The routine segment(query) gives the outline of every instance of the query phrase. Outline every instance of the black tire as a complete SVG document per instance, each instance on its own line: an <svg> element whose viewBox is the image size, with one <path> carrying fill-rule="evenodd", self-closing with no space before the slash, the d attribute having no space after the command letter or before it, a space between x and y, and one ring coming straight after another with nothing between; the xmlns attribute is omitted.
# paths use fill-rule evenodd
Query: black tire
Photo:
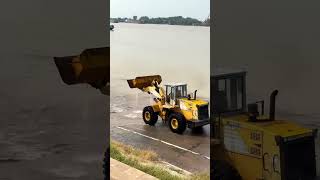
<svg viewBox="0 0 320 180"><path fill-rule="evenodd" d="M211 165L211 170L210 177L214 180L240 180L242 179L240 175L239 174L236 169L226 162L224 161L213 160L212 164Z"/></svg>
<svg viewBox="0 0 320 180"><path fill-rule="evenodd" d="M179 113L171 113L169 116L169 126L172 132L176 133L181 134L186 130L186 121L183 115ZM174 119L177 124L174 128L174 124L176 124L171 121L174 121Z"/></svg>
<svg viewBox="0 0 320 180"><path fill-rule="evenodd" d="M110 150L108 147L104 155L103 164L103 170L104 180L109 180L110 178L110 168L109 170L110 166Z"/></svg>
<svg viewBox="0 0 320 180"><path fill-rule="evenodd" d="M158 114L155 112L154 111L152 107L150 106L145 107L143 110L143 114L142 112L143 119L145 123L151 126L154 126L156 123L158 119Z"/></svg>

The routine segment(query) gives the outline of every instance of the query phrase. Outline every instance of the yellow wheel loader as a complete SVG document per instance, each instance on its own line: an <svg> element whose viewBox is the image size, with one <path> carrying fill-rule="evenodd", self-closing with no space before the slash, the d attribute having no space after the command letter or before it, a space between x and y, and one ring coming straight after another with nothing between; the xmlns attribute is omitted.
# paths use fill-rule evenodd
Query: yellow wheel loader
<svg viewBox="0 0 320 180"><path fill-rule="evenodd" d="M60 75L64 83L69 85L86 83L91 85L93 87L100 90L102 94L108 95L110 94L108 85L110 81L110 47L103 47L101 48L97 48L87 49L83 51L80 55L61 57L54 57L54 60L57 67ZM104 179L108 180L110 176L109 174L110 160L109 143L108 147L105 152L103 162Z"/></svg>
<svg viewBox="0 0 320 180"><path fill-rule="evenodd" d="M264 115L264 101L251 102L247 106L246 93L246 72L222 69L215 69L211 78L211 90L210 94L211 102L210 112L211 118L211 179L218 180L236 180L240 179L247 180L305 180L314 179L316 175L315 140L317 130L305 128L291 121L276 118L275 113L276 96L279 93L277 89L271 93L270 98L269 116Z"/></svg>
<svg viewBox="0 0 320 180"><path fill-rule="evenodd" d="M149 76L137 77L134 79L127 80L130 88L137 88L144 92L146 92L153 95L155 103L151 106L146 106L143 110L142 116L145 123L152 126L156 124L159 116L161 117L163 121L168 123L170 128L172 132L181 134L185 131L187 127L192 129L199 128L210 123L209 120L209 103L196 97L197 90L194 93L190 94L187 93L187 84L180 83L172 84L166 84L165 89L159 85L163 81L160 75Z"/></svg>

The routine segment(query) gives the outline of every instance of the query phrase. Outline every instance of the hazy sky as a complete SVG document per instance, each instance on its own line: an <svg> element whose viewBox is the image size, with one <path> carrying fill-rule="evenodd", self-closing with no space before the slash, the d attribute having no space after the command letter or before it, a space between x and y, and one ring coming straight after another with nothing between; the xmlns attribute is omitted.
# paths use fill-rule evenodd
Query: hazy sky
<svg viewBox="0 0 320 180"><path fill-rule="evenodd" d="M135 15L139 16L159 17L180 16L196 18L202 20L206 19L210 13L210 0L111 0L110 5L111 17L131 17Z"/></svg>

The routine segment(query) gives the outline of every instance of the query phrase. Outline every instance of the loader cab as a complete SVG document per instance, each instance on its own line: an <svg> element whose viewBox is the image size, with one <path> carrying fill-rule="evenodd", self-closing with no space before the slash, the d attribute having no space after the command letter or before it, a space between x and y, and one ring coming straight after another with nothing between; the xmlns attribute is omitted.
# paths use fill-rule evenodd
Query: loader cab
<svg viewBox="0 0 320 180"><path fill-rule="evenodd" d="M179 83L177 84L167 84L165 85L166 91L166 103L171 104L169 105L175 106L177 103L177 99L184 97L187 97L187 84Z"/></svg>
<svg viewBox="0 0 320 180"><path fill-rule="evenodd" d="M242 70L218 69L214 69L213 73L210 78L210 99L211 103L210 110L211 124L210 122L211 133L211 137L219 139L220 135L221 116L228 116L242 113L246 111L246 79L245 81L246 72Z"/></svg>
<svg viewBox="0 0 320 180"><path fill-rule="evenodd" d="M244 71L233 71L219 70L214 73L211 77L211 101L212 106L211 107L211 111L212 115L224 114L225 115L229 114L242 113L246 110L246 84L245 80L246 72Z"/></svg>

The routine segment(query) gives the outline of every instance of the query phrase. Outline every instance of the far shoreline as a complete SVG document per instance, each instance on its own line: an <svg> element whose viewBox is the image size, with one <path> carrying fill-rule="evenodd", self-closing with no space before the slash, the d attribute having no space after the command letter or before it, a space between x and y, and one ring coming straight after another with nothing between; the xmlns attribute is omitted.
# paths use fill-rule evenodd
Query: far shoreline
<svg viewBox="0 0 320 180"><path fill-rule="evenodd" d="M139 19L138 16L133 16L132 18L124 17L110 18L110 23L125 23L144 24L162 24L171 25L190 26L201 26L210 27L211 22L210 19L210 15L204 20L200 20L195 18L179 16L165 17L155 17L141 16Z"/></svg>
<svg viewBox="0 0 320 180"><path fill-rule="evenodd" d="M125 22L120 22L116 23L110 22L110 24L114 25L115 30L116 29L116 25L119 24L127 24L142 25L157 25L161 26L159 25L164 26L175 26L190 27L199 27L210 28L210 26L206 26L194 25L183 25L167 24L160 24L144 23L133 23L129 22L131 23Z"/></svg>

